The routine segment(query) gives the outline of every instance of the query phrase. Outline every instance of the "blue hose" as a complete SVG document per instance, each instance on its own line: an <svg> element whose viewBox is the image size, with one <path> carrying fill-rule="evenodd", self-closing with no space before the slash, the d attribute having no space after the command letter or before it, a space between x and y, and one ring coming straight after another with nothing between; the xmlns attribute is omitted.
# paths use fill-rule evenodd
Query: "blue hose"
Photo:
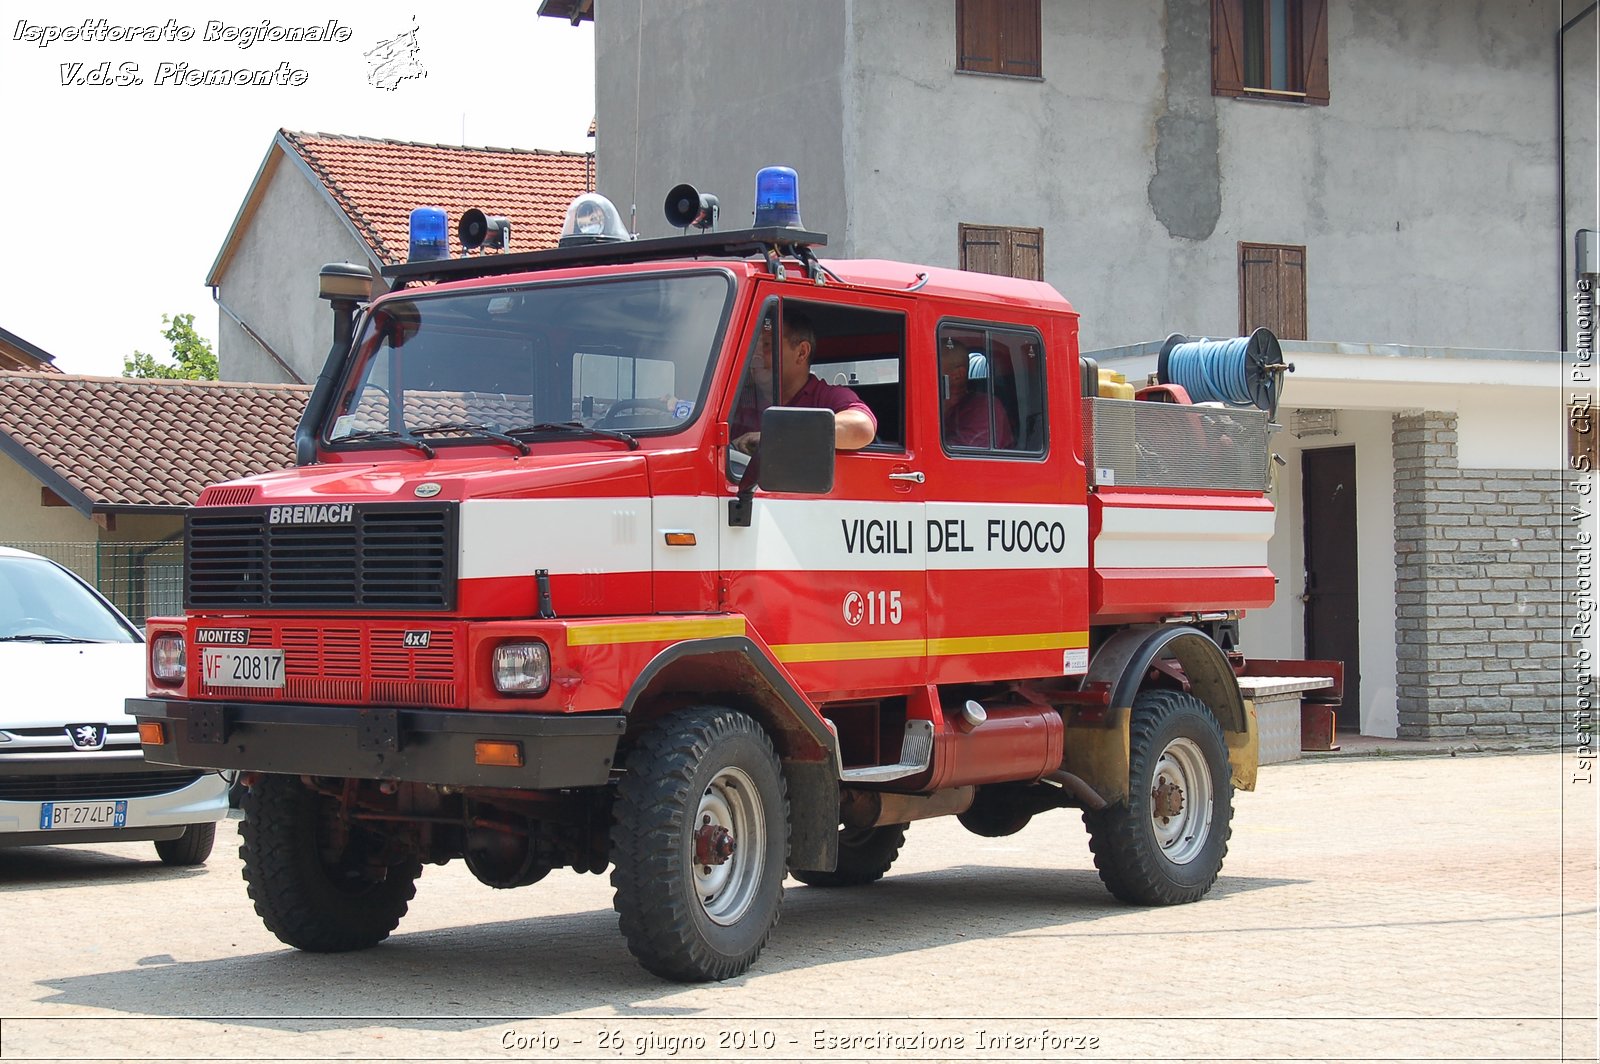
<svg viewBox="0 0 1600 1064"><path fill-rule="evenodd" d="M1159 380L1183 386L1193 402L1219 402L1236 407L1254 407L1276 415L1278 375L1266 367L1282 362L1281 350L1275 337L1266 329L1258 329L1249 336L1220 340L1202 339L1191 342L1175 334L1163 350L1158 370Z"/></svg>

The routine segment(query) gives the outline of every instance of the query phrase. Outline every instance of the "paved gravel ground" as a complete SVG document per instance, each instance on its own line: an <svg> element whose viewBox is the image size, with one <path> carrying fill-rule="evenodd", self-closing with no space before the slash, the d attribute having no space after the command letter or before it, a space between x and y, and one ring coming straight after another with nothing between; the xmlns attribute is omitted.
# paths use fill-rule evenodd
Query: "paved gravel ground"
<svg viewBox="0 0 1600 1064"><path fill-rule="evenodd" d="M225 823L205 869L164 869L147 843L0 851L0 1060L54 1059L873 1060L1519 1060L1596 1059L1596 788L1571 782L1572 755L1538 752L1463 757L1319 759L1263 768L1259 792L1238 796L1231 851L1216 890L1202 903L1158 910L1122 907L1100 886L1076 814L1050 813L1009 839L978 839L950 819L914 824L895 871L876 886L831 892L789 884L782 923L753 971L721 985L665 984L637 968L618 934L606 878L560 873L524 890L490 891L457 863L426 869L410 913L390 942L364 953L320 957L287 950L255 918L238 873L236 821Z"/></svg>

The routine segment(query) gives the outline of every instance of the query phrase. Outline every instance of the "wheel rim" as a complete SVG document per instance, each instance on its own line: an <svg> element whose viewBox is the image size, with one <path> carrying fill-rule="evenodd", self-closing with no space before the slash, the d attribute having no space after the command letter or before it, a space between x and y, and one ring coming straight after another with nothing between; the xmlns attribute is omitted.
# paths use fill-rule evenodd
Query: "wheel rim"
<svg viewBox="0 0 1600 1064"><path fill-rule="evenodd" d="M1205 846L1209 836L1213 801L1211 779L1204 756L1197 744L1186 738L1176 738L1166 746L1157 760L1151 783L1150 817L1153 834L1164 856L1175 864L1185 864L1195 859Z"/></svg>
<svg viewBox="0 0 1600 1064"><path fill-rule="evenodd" d="M731 836L732 852L721 863L694 864L694 882L699 902L707 917L717 924L727 926L736 923L751 906L757 894L765 863L766 833L761 797L751 777L739 768L727 767L720 771L703 792L697 809L689 842L693 859L694 832L719 829Z"/></svg>

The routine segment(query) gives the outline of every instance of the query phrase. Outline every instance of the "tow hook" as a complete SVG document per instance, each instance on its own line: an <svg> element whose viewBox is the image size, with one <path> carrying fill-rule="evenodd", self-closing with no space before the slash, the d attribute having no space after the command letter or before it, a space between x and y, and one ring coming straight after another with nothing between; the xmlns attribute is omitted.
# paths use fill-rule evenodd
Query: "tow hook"
<svg viewBox="0 0 1600 1064"><path fill-rule="evenodd" d="M734 853L737 845L733 836L724 826L712 823L710 817L706 816L701 827L694 833L694 863L708 869L712 866L723 865Z"/></svg>
<svg viewBox="0 0 1600 1064"><path fill-rule="evenodd" d="M1165 820L1177 815L1184 809L1184 795L1181 787L1170 780L1162 779L1152 791L1152 809L1153 815Z"/></svg>

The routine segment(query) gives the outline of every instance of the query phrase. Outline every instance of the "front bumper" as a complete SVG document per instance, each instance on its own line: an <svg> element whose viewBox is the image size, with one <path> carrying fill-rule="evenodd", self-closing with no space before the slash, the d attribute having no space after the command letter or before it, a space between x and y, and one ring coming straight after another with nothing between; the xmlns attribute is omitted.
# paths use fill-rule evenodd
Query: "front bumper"
<svg viewBox="0 0 1600 1064"><path fill-rule="evenodd" d="M29 774L7 776L3 782L19 793L30 788L13 786L32 784L35 794L48 797L0 799L0 849L23 846L164 840L178 838L187 826L219 821L228 814L227 783L218 775L210 772L188 783L180 782L152 793L147 774L137 774L144 764L136 760L131 763L127 789L118 789L116 772L107 773L101 765L97 774L83 774L82 766L58 763L35 766ZM60 828L40 830L42 806L47 803L58 805L125 800L125 826L111 829ZM84 775L83 789L72 788L73 773ZM45 775L45 771L54 768L59 775Z"/></svg>
<svg viewBox="0 0 1600 1064"><path fill-rule="evenodd" d="M606 784L627 719L622 713L520 714L413 709L336 707L274 703L213 702L129 698L126 709L142 723L159 720L165 727L165 742L143 746L147 762L198 768L236 769L281 774L405 781L464 787L488 787L541 790ZM519 766L479 765L474 756L478 740L512 740L521 744L523 764Z"/></svg>

